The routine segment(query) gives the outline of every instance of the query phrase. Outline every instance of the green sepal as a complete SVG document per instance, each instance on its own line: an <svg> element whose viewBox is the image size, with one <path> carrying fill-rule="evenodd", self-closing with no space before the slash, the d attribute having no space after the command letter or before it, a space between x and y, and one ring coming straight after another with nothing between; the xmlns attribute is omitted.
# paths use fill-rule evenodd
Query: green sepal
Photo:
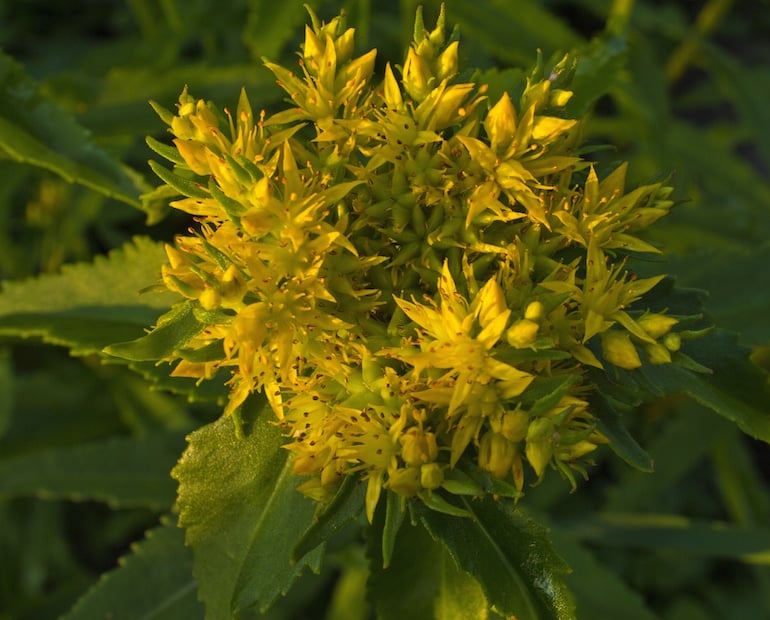
<svg viewBox="0 0 770 620"><path fill-rule="evenodd" d="M165 144L148 135L145 140L147 144L154 152L175 164L182 165L187 165L184 159L176 148Z"/></svg>
<svg viewBox="0 0 770 620"><path fill-rule="evenodd" d="M195 181L178 175L167 169L153 160L149 160L148 164L156 175L167 184L175 189L182 195L195 199L206 199L210 198L209 193L203 189L201 185Z"/></svg>

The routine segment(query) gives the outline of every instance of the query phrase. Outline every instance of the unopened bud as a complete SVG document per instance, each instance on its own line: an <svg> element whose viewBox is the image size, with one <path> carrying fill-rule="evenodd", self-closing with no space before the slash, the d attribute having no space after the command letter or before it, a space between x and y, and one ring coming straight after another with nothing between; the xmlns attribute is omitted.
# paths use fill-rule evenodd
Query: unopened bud
<svg viewBox="0 0 770 620"><path fill-rule="evenodd" d="M502 435L494 432L487 432L482 437L480 442L478 462L480 467L496 476L497 478L504 479L511 470L516 451L515 445Z"/></svg>
<svg viewBox="0 0 770 620"><path fill-rule="evenodd" d="M648 313L636 321L652 339L657 339L668 333L673 326L678 323L677 319L662 314L654 313Z"/></svg>
<svg viewBox="0 0 770 620"><path fill-rule="evenodd" d="M523 348L529 346L535 342L539 328L538 323L528 319L521 319L515 323L507 330L506 335L507 341L513 346L517 348Z"/></svg>
<svg viewBox="0 0 770 620"><path fill-rule="evenodd" d="M605 359L616 366L629 370L639 368L642 364L637 351L628 334L627 333L613 330L602 333L601 339L602 351Z"/></svg>
<svg viewBox="0 0 770 620"><path fill-rule="evenodd" d="M386 486L400 495L410 497L421 491L421 474L420 467L405 467L407 468L398 469L389 473L389 477Z"/></svg>
<svg viewBox="0 0 770 620"><path fill-rule="evenodd" d="M422 487L426 489L437 489L444 481L444 475L441 466L437 463L428 463L420 467L420 482Z"/></svg>

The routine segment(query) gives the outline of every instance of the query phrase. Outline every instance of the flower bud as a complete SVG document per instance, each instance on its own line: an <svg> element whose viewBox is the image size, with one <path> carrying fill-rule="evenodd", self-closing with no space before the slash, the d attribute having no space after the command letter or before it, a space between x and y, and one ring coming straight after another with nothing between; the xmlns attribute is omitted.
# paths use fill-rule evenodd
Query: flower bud
<svg viewBox="0 0 770 620"><path fill-rule="evenodd" d="M627 333L614 330L602 333L601 338L602 352L605 358L608 361L618 367L630 370L640 367L642 364L636 349Z"/></svg>
<svg viewBox="0 0 770 620"><path fill-rule="evenodd" d="M516 131L516 113L508 93L504 92L502 96L499 100L488 112L483 124L493 148L499 146L504 147L512 141Z"/></svg>
<svg viewBox="0 0 770 620"><path fill-rule="evenodd" d="M679 350L681 346L681 336L677 333L669 333L664 336L663 340L663 344L669 351L674 352Z"/></svg>
<svg viewBox="0 0 770 620"><path fill-rule="evenodd" d="M417 427L413 427L408 430L399 438L402 446L401 456L407 465L421 465L435 461L438 455L438 448L434 432L430 432L426 433Z"/></svg>
<svg viewBox="0 0 770 620"><path fill-rule="evenodd" d="M206 286L201 293L198 300L202 308L206 310L214 310L219 307L221 298L219 291L215 288L210 286Z"/></svg>
<svg viewBox="0 0 770 620"><path fill-rule="evenodd" d="M457 74L458 70L458 51L459 41L454 41L447 46L441 53L436 63L437 69L437 78L440 80L448 79Z"/></svg>
<svg viewBox="0 0 770 620"><path fill-rule="evenodd" d="M428 82L432 76L425 60L418 55L413 48L410 48L404 65L402 82L405 89L409 95L415 102L419 103L429 94L430 90Z"/></svg>
<svg viewBox="0 0 770 620"><path fill-rule="evenodd" d="M515 323L507 330L506 335L507 341L513 346L517 348L523 348L531 345L535 342L539 328L537 323L528 319L521 319Z"/></svg>
<svg viewBox="0 0 770 620"><path fill-rule="evenodd" d="M510 441L515 443L521 441L526 437L528 428L530 423L530 419L528 413L520 409L507 412L503 414L500 432Z"/></svg>
<svg viewBox="0 0 770 620"><path fill-rule="evenodd" d="M653 339L657 339L668 333L673 326L678 323L677 319L662 314L654 313L647 313L635 322Z"/></svg>
<svg viewBox="0 0 770 620"><path fill-rule="evenodd" d="M524 318L531 321L538 321L543 318L545 312L545 308L542 302L537 301L533 301L528 304L525 310Z"/></svg>
<svg viewBox="0 0 770 620"><path fill-rule="evenodd" d="M651 343L644 346L647 357L651 364L655 365L659 365L672 362L669 350L664 345L657 343Z"/></svg>
<svg viewBox="0 0 770 620"><path fill-rule="evenodd" d="M525 453L528 461L539 478L542 474L550 461L553 454L553 447L551 443L547 441L530 441L528 440L526 444Z"/></svg>
<svg viewBox="0 0 770 620"><path fill-rule="evenodd" d="M421 490L421 467L412 466L389 472L389 478L386 486L400 495L411 497Z"/></svg>
<svg viewBox="0 0 770 620"><path fill-rule="evenodd" d="M491 473L498 478L503 479L510 473L516 452L516 446L502 435L494 432L486 432L481 439L479 449L478 463L481 468Z"/></svg>
<svg viewBox="0 0 770 620"><path fill-rule="evenodd" d="M423 488L432 490L440 487L444 480L443 470L439 464L434 462L423 465L420 468L420 483Z"/></svg>

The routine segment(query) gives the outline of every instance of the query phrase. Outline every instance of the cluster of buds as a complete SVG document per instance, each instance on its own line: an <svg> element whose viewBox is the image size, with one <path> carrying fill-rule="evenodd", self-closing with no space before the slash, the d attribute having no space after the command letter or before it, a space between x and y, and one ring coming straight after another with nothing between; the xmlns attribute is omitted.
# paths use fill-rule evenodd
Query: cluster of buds
<svg viewBox="0 0 770 620"><path fill-rule="evenodd" d="M196 217L199 227L170 246L162 283L186 299L179 304L195 315L199 329L189 333L170 356L175 375L209 379L223 368L230 373L228 413L235 413L251 393L264 392L286 440L303 493L325 502L348 475L367 482L366 509L370 520L383 490L418 499L440 509L451 505L451 493L492 493L516 497L553 467L575 485L575 471L584 477L591 452L607 440L597 428L587 367L633 369L643 363L668 363L679 346L675 317L634 309L662 277L638 279L626 268L627 253L658 251L636 235L670 210L670 188L656 183L625 192L625 165L600 180L591 164L575 154L580 123L565 116L575 62L568 56L546 72L539 62L515 103L509 92L489 102L486 85L458 80L458 41L445 38L443 10L435 29L427 32L418 13L414 39L402 67L386 66L381 81L373 78L376 49L354 58L354 33L340 16L323 24L312 14L300 55L300 76L277 64L266 63L292 102L285 111L256 119L244 93L234 115L182 93L176 114L156 107L174 135L174 147L150 144L176 166L173 171L154 165L160 177L185 197L170 204Z"/></svg>

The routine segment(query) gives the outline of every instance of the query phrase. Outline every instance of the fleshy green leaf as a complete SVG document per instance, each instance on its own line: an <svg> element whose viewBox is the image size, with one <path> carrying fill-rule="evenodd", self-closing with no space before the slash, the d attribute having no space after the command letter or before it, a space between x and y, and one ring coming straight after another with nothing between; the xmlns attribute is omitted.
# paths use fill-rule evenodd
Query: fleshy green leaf
<svg viewBox="0 0 770 620"><path fill-rule="evenodd" d="M63 110L43 97L38 91L37 85L28 77L20 66L4 54L0 54L0 152L20 162L48 169L68 181L82 184L100 193L138 207L140 190L124 167L93 143L87 131L81 127Z"/></svg>
<svg viewBox="0 0 770 620"><path fill-rule="evenodd" d="M423 618L485 620L488 616L488 604L480 586L468 573L458 568L450 553L441 543L434 541L422 525L403 524L398 536L389 568L383 568L381 538L373 533L369 540L369 553L371 561L371 574L369 582L369 594L380 620L400 620L406 618ZM380 514L373 527L374 532L382 532L383 518Z"/></svg>
<svg viewBox="0 0 770 620"><path fill-rule="evenodd" d="M562 577L570 568L558 557L549 540L546 530L520 511L514 509L511 502L496 501L489 496L473 502L462 498L465 507L474 517L470 519L460 519L433 511L425 511L421 519L433 537L444 545L456 562L480 583L490 603L500 613L514 616L520 620L535 620L550 619L567 620L575 618L574 603Z"/></svg>
<svg viewBox="0 0 770 620"><path fill-rule="evenodd" d="M0 335L22 337L40 337L46 342L70 347L75 355L99 353L106 345L140 335L145 327L152 324L163 310L170 306L178 298L170 293L140 292L156 281L165 257L162 245L143 238L137 238L105 257L96 257L93 262L65 266L60 273L22 281L4 281L0 294Z"/></svg>
<svg viewBox="0 0 770 620"><path fill-rule="evenodd" d="M184 545L182 530L169 523L164 524L148 532L145 540L133 546L131 554L121 559L119 567L103 576L75 605L62 620L91 620L107 618L114 620L131 620L157 618L167 620L189 620L202 617L203 609L196 597L196 583L192 575L192 554Z"/></svg>
<svg viewBox="0 0 770 620"><path fill-rule="evenodd" d="M13 403L13 396L12 387L13 379L12 375L10 350L5 348L0 348L0 437L2 437L8 427L10 420Z"/></svg>
<svg viewBox="0 0 770 620"><path fill-rule="evenodd" d="M185 446L180 434L165 433L133 438L115 438L63 448L55 448L0 460L0 496L36 495L41 497L104 501L114 507L145 507L157 510L168 510L174 502L175 494L174 482L168 475Z"/></svg>
<svg viewBox="0 0 770 620"><path fill-rule="evenodd" d="M599 396L595 399L596 405L595 412L598 419L598 428L610 441L610 447L620 458L633 467L644 472L652 472L654 468L654 462L652 458L636 441L623 424L620 413L614 409L605 397Z"/></svg>
<svg viewBox="0 0 770 620"><path fill-rule="evenodd" d="M282 436L263 397L253 397L244 404L242 415L257 418L242 440L237 438L232 417L222 418L189 435L189 446L172 474L179 482L178 504L180 513L180 525L187 530L185 541L194 551L194 573L200 585L200 596L206 607L206 617L211 619L230 618L235 611L255 606L264 610L280 595L286 593L297 576L307 567L318 571L323 548L318 548L293 565L290 560L292 551L312 522L315 504L296 490L299 481L292 473L287 451L282 448Z"/></svg>

